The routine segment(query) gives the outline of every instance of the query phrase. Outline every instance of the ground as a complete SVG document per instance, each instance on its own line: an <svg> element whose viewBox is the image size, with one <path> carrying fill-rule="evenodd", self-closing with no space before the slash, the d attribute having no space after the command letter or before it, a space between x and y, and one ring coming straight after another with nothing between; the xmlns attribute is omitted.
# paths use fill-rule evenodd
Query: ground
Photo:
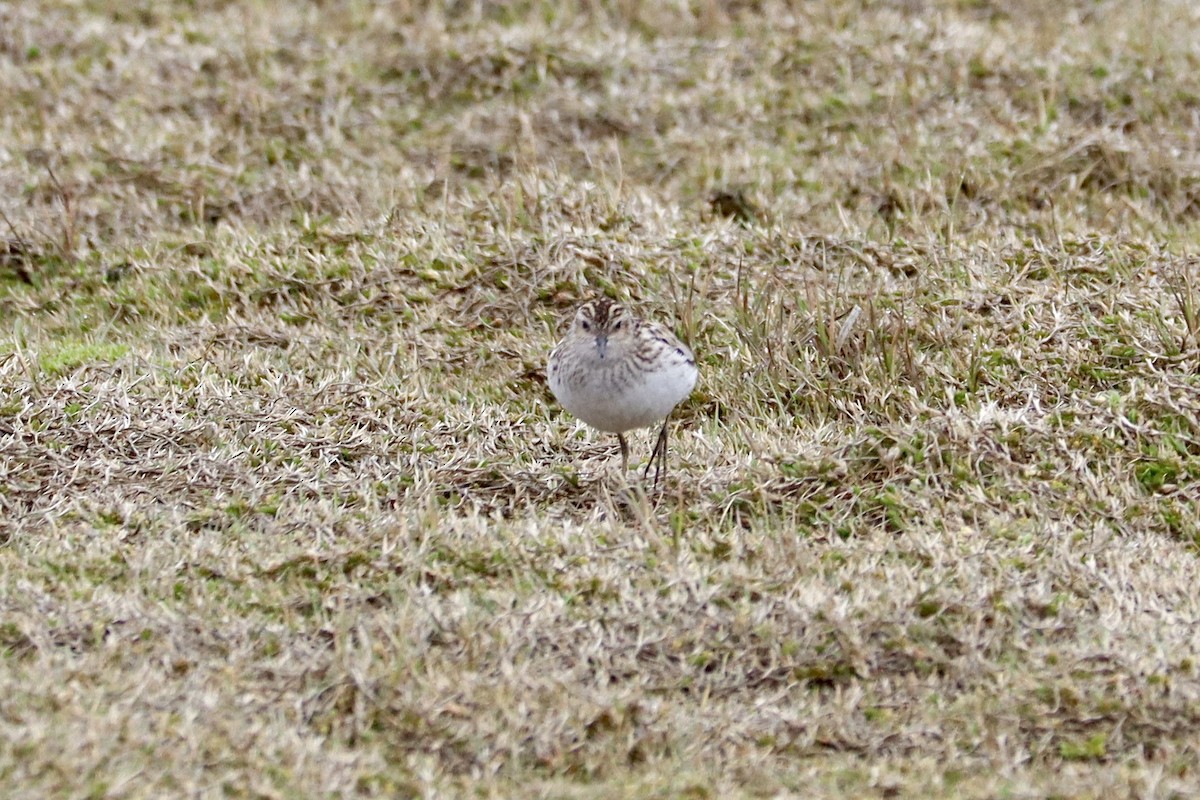
<svg viewBox="0 0 1200 800"><path fill-rule="evenodd" d="M1197 503L1200 498L1200 13L1189 2L1108 2L490 3L48 0L0 4L0 698L0 795L11 797L741 797L1184 798L1200 794L1200 618ZM578 301L603 293L671 326L697 351L701 382L675 418L662 493L620 465L615 438L590 431L557 408L544 383L545 358ZM634 437L634 467L645 463L653 431Z"/></svg>

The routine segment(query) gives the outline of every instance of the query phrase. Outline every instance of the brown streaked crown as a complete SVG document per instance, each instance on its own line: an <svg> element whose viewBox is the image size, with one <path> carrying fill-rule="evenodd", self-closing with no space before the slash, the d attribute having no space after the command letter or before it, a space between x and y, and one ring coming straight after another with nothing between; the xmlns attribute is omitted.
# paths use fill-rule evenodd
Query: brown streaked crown
<svg viewBox="0 0 1200 800"><path fill-rule="evenodd" d="M629 314L623 306L607 298L600 298L585 303L580 307L576 315L575 322L576 326L585 333L594 334L603 333L607 334L619 329L625 321L629 318Z"/></svg>

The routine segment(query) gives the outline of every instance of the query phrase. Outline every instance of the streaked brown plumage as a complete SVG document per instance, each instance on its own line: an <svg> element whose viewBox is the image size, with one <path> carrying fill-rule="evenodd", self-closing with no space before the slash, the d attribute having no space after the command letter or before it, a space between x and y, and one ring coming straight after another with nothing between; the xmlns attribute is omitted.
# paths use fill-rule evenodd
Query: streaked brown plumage
<svg viewBox="0 0 1200 800"><path fill-rule="evenodd" d="M645 472L646 477L657 458L656 485L665 469L667 442L667 419L674 407L692 392L698 373L692 351L664 326L633 317L623 306L607 298L585 302L577 311L570 330L551 353L547 373L550 389L566 410L598 430L617 434L621 449L623 469L628 467L628 445L624 432L663 423Z"/></svg>

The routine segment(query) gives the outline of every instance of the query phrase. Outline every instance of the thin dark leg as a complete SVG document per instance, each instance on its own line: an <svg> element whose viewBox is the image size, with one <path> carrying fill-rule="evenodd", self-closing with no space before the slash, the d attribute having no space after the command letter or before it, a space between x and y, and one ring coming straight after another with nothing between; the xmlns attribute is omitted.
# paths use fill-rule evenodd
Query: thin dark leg
<svg viewBox="0 0 1200 800"><path fill-rule="evenodd" d="M655 469L655 478L654 485L657 489L661 476L666 472L667 448L667 423L665 419L663 425L660 431L643 475L643 479L647 478L651 466L657 459L657 465Z"/></svg>
<svg viewBox="0 0 1200 800"><path fill-rule="evenodd" d="M627 471L628 465L629 450L628 445L623 433L617 433L622 457L622 472Z"/></svg>

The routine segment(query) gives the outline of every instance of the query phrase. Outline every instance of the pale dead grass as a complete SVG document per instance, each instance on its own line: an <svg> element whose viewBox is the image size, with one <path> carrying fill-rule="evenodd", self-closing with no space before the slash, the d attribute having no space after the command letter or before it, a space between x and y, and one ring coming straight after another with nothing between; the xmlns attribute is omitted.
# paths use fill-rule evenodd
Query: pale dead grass
<svg viewBox="0 0 1200 800"><path fill-rule="evenodd" d="M1197 794L1197 684L1200 307L1194 254L1200 198L1196 14L1185 4L930 3L576 10L466 2L445 10L346 1L322 4L28 3L0 7L0 238L0 696L0 792L6 796L1185 797ZM616 445L561 414L543 385L543 361L571 307L599 291L673 324L697 349L702 384L676 417L668 485L658 498L617 474Z"/></svg>

